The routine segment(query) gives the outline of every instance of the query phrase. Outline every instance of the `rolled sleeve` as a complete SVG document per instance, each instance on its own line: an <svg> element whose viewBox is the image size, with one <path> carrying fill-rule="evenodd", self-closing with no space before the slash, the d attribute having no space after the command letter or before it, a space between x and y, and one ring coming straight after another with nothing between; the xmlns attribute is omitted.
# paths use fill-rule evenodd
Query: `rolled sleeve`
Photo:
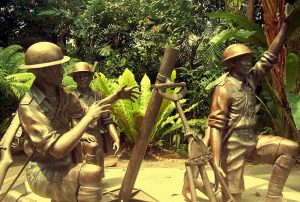
<svg viewBox="0 0 300 202"><path fill-rule="evenodd" d="M210 127L222 130L223 129L227 126L227 118L229 103L229 98L226 88L225 88L222 86L217 86L217 87L214 93L213 100L211 107L211 112L208 118L207 124Z"/></svg>
<svg viewBox="0 0 300 202"><path fill-rule="evenodd" d="M26 138L37 150L37 151L43 155L48 155L51 148L56 142L60 137L61 135L54 131L51 126L49 120L45 117L43 117L41 113L36 110L35 109L28 106L23 106L21 105L18 110L21 126L25 134ZM35 148L24 148L24 150L31 151Z"/></svg>
<svg viewBox="0 0 300 202"><path fill-rule="evenodd" d="M41 153L42 155L46 155L48 154L50 149L57 141L60 137L60 134L59 134L55 131L49 133L44 135L43 139L38 143L37 147L37 151Z"/></svg>
<svg viewBox="0 0 300 202"><path fill-rule="evenodd" d="M272 53L268 51L265 51L261 58L255 65L251 72L253 74L251 75L256 82L257 83L262 80L266 73L272 69L273 64L275 64L277 60L277 57Z"/></svg>

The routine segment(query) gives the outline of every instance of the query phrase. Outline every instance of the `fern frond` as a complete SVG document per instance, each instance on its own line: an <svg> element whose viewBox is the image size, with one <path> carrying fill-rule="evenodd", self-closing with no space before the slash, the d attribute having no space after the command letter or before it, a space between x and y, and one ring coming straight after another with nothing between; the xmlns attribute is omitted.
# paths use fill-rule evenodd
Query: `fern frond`
<svg viewBox="0 0 300 202"><path fill-rule="evenodd" d="M24 53L19 51L22 51L23 49L21 46L17 45L12 45L10 46L9 46L0 50L0 68L6 70L8 75L9 74L16 73L20 64L22 64L24 61Z"/></svg>
<svg viewBox="0 0 300 202"><path fill-rule="evenodd" d="M29 72L20 72L22 73L17 73L6 76L5 79L12 81L17 82L23 83L28 81L31 80L35 79L35 78L34 74L33 74Z"/></svg>
<svg viewBox="0 0 300 202"><path fill-rule="evenodd" d="M107 79L104 74L100 73L96 73L95 75L95 79L93 80L91 86L92 84L92 89L98 92L101 92L104 97L111 95L118 86L118 84L117 83L112 81L112 80Z"/></svg>

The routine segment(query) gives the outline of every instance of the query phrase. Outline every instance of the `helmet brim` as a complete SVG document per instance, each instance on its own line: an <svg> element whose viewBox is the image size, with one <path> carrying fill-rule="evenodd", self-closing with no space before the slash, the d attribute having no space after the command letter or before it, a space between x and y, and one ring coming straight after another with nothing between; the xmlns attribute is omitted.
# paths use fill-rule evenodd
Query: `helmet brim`
<svg viewBox="0 0 300 202"><path fill-rule="evenodd" d="M240 57L246 55L254 55L254 52L249 52L247 53L243 53L245 54L236 55L231 57L225 58L227 59L222 60L220 64L222 65L226 65L229 61L235 58Z"/></svg>
<svg viewBox="0 0 300 202"><path fill-rule="evenodd" d="M34 69L47 67L61 64L68 62L70 59L70 57L66 56L64 56L63 59L54 61L52 62L50 62L38 64L29 65L23 64L19 66L19 69L23 70L30 69Z"/></svg>

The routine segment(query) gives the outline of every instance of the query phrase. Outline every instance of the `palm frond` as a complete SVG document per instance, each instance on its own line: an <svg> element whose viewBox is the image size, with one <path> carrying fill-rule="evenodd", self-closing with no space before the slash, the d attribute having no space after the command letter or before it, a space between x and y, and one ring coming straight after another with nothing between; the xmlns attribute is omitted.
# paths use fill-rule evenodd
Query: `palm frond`
<svg viewBox="0 0 300 202"><path fill-rule="evenodd" d="M255 31L255 34L251 35L251 40L257 44L262 47L266 47L267 45L266 39L262 28L257 24L247 19L246 17L231 13L219 12L215 12L217 13L207 13L206 15L212 18L221 18L234 21L236 23L242 28L246 30L253 31Z"/></svg>

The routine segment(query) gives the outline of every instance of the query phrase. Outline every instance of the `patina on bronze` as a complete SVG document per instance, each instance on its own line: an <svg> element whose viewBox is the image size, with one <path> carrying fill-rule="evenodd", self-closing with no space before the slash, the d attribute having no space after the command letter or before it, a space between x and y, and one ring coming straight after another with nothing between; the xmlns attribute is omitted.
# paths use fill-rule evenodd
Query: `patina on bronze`
<svg viewBox="0 0 300 202"><path fill-rule="evenodd" d="M119 195L119 199L125 201L129 201L141 164L146 151L147 146L149 142L151 132L156 121L163 98L159 95L157 90L153 90L150 101L148 105L146 113L141 125L133 151L130 159L120 191ZM167 47L165 51L164 55L157 78L155 83L165 83L167 78L169 78L174 67L178 56L179 50L175 48L171 47Z"/></svg>
<svg viewBox="0 0 300 202"><path fill-rule="evenodd" d="M289 15L285 20L276 38L258 62L252 68L252 53L248 47L242 44L234 44L230 46L224 51L223 62L229 69L229 73L222 82L218 84L215 90L211 107L211 112L208 118L208 134L213 154L213 158L218 170L222 173L225 178L230 191L237 202L242 201L242 193L244 190L243 171L245 158L251 156L253 159L267 163L274 164L269 183L266 199L267 202L278 202L286 201L282 195L282 190L290 171L294 165L299 149L299 145L295 142L278 136L264 135L255 136L254 129L256 123L255 116L255 88L276 61L279 53L283 45L289 21L291 20ZM223 201L227 200L227 196L223 196ZM226 135L226 131L231 131Z"/></svg>
<svg viewBox="0 0 300 202"><path fill-rule="evenodd" d="M25 135L24 152L29 155L31 160L28 164L26 171L27 180L32 190L37 194L58 201L99 201L101 198L101 170L96 161L92 164L80 162L82 153L80 145L80 139L89 125L103 115L109 112L109 104L104 105L100 102L95 102L84 115L84 109L76 97L65 89L61 87L63 72L62 64L70 59L64 56L59 47L54 44L47 42L40 42L30 46L25 55L25 64L19 68L28 69L34 73L36 78L29 91L21 101L18 111L19 118L21 126ZM94 151L98 145L95 143L91 144L86 144L85 149L89 152ZM76 126L72 127L71 119L81 119ZM12 201L15 197L14 192L6 197Z"/></svg>

